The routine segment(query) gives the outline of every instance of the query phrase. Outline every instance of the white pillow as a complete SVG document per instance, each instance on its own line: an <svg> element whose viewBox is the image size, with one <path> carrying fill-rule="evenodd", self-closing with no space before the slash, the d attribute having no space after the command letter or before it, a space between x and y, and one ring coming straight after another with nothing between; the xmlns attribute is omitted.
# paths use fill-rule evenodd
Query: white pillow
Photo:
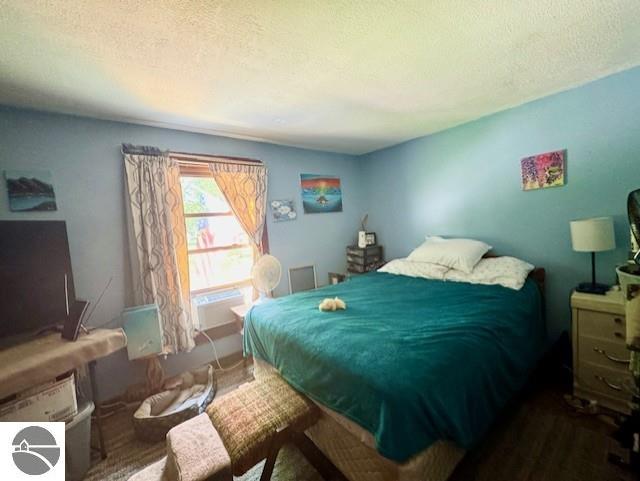
<svg viewBox="0 0 640 481"><path fill-rule="evenodd" d="M491 249L491 246L483 242L470 239L446 239L435 237L430 237L420 246L410 253L407 259L414 262L424 262L442 265L447 267L465 272L470 273L483 255Z"/></svg>
<svg viewBox="0 0 640 481"><path fill-rule="evenodd" d="M378 271L387 273L412 277L431 279L443 280L449 268L440 265L422 262L413 262L406 259L396 259L391 261L379 269Z"/></svg>
<svg viewBox="0 0 640 481"><path fill-rule="evenodd" d="M457 270L449 270L444 277L446 281L466 282L474 284L495 285L499 285L516 290L520 290L523 286L529 274L534 268L534 266L522 260L512 257L502 256L504 257L487 258L480 260L473 270L470 274Z"/></svg>

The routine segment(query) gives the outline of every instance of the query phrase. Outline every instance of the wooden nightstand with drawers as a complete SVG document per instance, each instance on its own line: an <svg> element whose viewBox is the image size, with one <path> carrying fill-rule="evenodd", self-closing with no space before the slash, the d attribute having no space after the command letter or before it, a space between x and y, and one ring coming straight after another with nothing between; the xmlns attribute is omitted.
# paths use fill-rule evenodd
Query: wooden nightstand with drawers
<svg viewBox="0 0 640 481"><path fill-rule="evenodd" d="M630 412L628 404L631 397L625 386L629 384L631 375L628 369L630 354L626 347L625 338L625 313L623 297L620 291L611 291L605 295L597 295L575 292L571 295L574 384L574 395L580 399L595 400L604 407L626 414Z"/></svg>

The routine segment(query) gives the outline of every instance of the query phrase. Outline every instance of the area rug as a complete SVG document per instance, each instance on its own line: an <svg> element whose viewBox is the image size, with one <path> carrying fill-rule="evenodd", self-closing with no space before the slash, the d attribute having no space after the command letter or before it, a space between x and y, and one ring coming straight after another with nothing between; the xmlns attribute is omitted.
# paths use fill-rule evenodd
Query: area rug
<svg viewBox="0 0 640 481"><path fill-rule="evenodd" d="M616 444L609 436L611 428L593 418L576 416L567 408L556 388L544 387L507 410L482 443L465 457L451 477L451 481L631 481L633 476L607 463L607 452L616 449ZM132 411L122 411L105 420L105 435L109 458L103 461L96 460L85 479L89 481L126 481L131 475L165 455L164 443L149 444L135 439L131 423ZM285 446L278 457L272 481L321 481L321 477L299 452L293 446ZM219 396L236 386L252 379L251 371L242 369L219 374ZM258 481L263 467L261 463L235 481Z"/></svg>

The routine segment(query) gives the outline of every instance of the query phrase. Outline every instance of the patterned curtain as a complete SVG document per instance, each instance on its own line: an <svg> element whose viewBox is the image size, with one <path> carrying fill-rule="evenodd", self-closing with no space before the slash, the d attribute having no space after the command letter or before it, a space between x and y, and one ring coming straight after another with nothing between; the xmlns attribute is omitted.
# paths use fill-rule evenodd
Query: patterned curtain
<svg viewBox="0 0 640 481"><path fill-rule="evenodd" d="M255 165L238 163L215 162L210 164L210 169L215 180L238 220L259 253L264 253L267 247L264 241L267 195L267 170L265 166L260 164Z"/></svg>
<svg viewBox="0 0 640 481"><path fill-rule="evenodd" d="M194 328L191 317L188 261L185 224L178 164L165 153L153 148L123 145L127 198L127 213L130 255L134 292L134 301L138 304L158 304L165 351L171 353L191 350L194 346Z"/></svg>

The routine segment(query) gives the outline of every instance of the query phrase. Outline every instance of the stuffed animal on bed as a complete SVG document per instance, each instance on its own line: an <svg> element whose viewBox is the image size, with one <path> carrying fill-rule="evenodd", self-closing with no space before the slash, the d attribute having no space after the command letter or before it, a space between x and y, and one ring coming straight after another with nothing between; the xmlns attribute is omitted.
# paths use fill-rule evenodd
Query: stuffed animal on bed
<svg viewBox="0 0 640 481"><path fill-rule="evenodd" d="M320 303L319 308L320 311L325 311L346 310L346 303L342 300L336 297L332 299L330 298L326 298Z"/></svg>

